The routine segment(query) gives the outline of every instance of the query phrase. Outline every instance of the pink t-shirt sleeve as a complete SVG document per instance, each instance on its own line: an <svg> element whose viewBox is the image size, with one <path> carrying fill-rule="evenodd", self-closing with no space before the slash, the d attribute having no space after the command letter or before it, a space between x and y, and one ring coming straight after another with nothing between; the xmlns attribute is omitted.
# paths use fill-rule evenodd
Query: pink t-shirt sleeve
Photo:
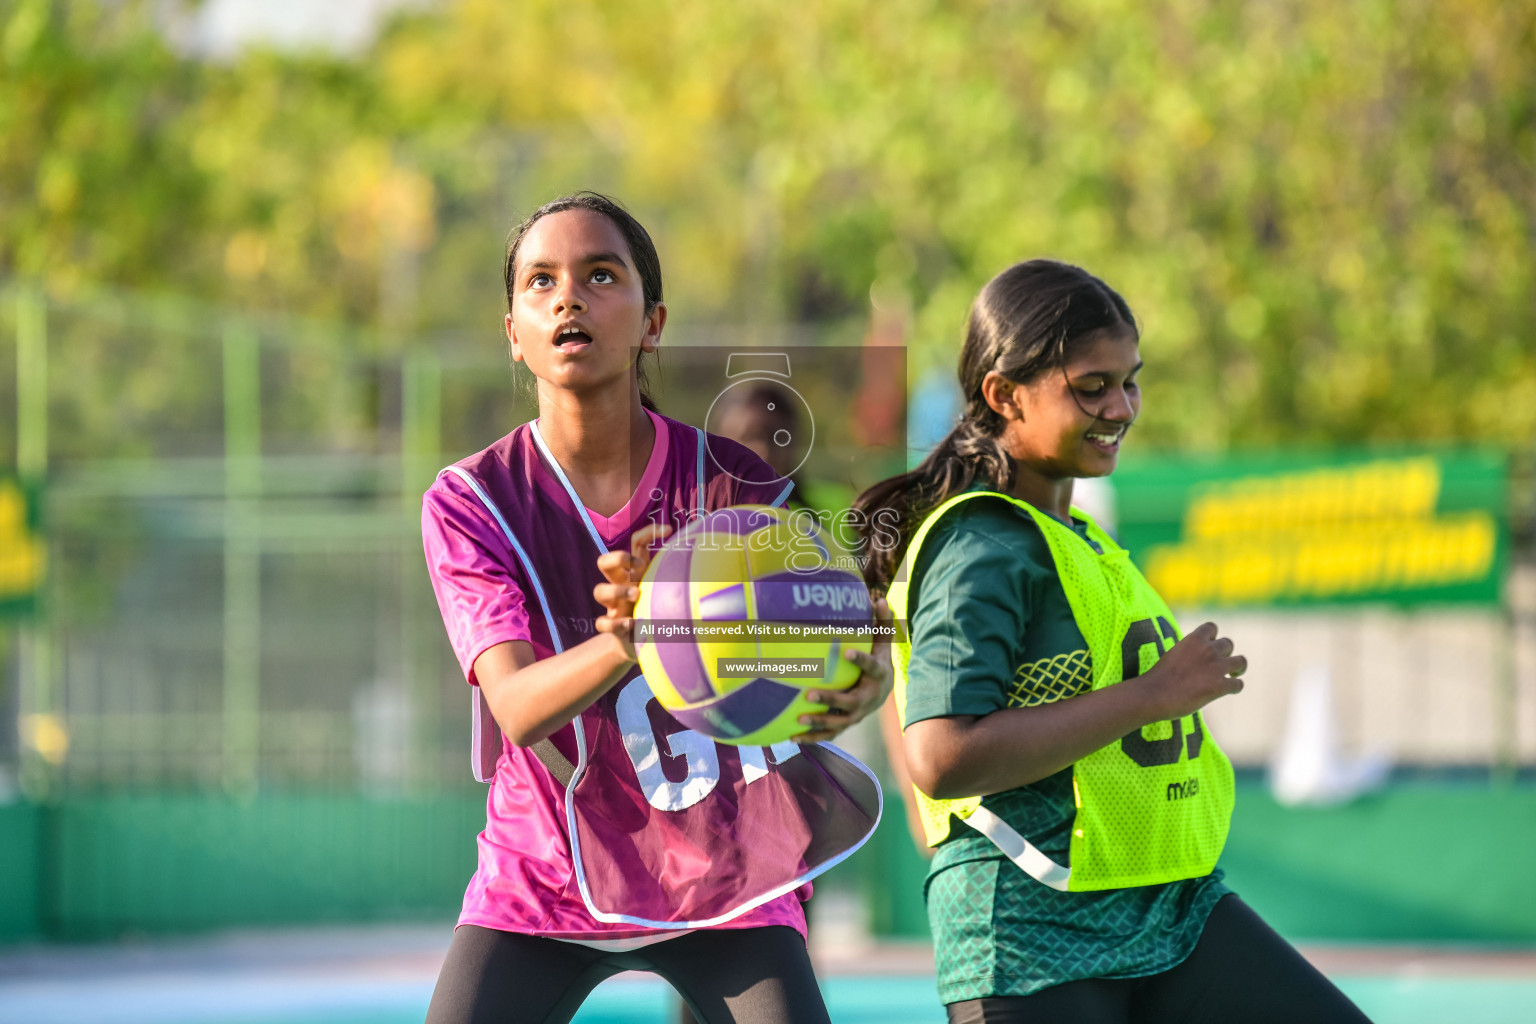
<svg viewBox="0 0 1536 1024"><path fill-rule="evenodd" d="M508 568L514 556L491 518L462 498L447 491L441 479L424 495L422 521L423 546L429 574L451 645L467 680L474 685L473 666L475 659L488 648L502 642L531 639L524 591Z"/></svg>

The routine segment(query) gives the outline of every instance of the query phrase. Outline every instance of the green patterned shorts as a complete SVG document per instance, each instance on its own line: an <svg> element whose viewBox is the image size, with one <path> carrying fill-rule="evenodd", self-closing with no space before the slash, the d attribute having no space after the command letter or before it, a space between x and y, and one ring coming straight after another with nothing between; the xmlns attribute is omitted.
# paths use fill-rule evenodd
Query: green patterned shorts
<svg viewBox="0 0 1536 1024"><path fill-rule="evenodd" d="M929 874L925 893L933 937L940 998L944 1004L983 997L1028 995L1063 982L1093 977L1124 978L1160 973L1177 965L1193 950L1209 913L1219 898L1230 891L1221 881L1222 873L1155 886L1081 893L1059 892L1037 882L999 854L982 857L971 851L947 858L942 847ZM976 851L975 843L965 839L961 845Z"/></svg>

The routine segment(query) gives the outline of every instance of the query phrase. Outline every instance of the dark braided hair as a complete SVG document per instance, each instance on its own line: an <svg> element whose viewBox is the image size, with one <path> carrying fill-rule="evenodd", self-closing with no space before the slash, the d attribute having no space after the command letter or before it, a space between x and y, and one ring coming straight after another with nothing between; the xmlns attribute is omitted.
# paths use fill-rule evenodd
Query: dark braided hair
<svg viewBox="0 0 1536 1024"><path fill-rule="evenodd" d="M981 383L993 369L1019 384L1027 384L1047 371L1063 367L1072 344L1099 330L1120 325L1136 326L1134 317L1121 295L1080 267L1039 258L1011 266L989 281L972 305L957 374L967 408L959 422L913 471L877 483L860 495L853 506L862 513L860 546L866 580L874 587L890 585L912 533L933 509L979 482L994 490L1008 493L1013 485L1017 467L1000 442L1005 420L986 403Z"/></svg>

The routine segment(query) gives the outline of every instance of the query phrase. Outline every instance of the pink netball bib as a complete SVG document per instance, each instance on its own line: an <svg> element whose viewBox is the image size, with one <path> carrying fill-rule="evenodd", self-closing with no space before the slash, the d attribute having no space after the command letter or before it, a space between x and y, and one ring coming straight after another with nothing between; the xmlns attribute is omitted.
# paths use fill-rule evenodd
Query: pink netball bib
<svg viewBox="0 0 1536 1024"><path fill-rule="evenodd" d="M831 744L780 744L756 749L721 745L682 726L657 703L638 667L549 741L570 770L553 773L525 749L505 748L477 688L477 776L492 768L528 800L549 793L563 805L551 819L562 834L538 840L548 856L565 846L587 911L599 922L666 929L709 927L732 919L798 887L845 858L866 841L881 817L881 791L870 769ZM634 528L659 521L680 529L693 514L739 503L780 503L784 482L751 483L756 468L737 455L738 448L664 417L653 417L666 453L654 480L650 471L626 512L604 520L587 512L532 423L523 425L497 445L446 470L468 486L505 536L517 564L508 567L527 599L530 640L543 657L590 637L601 608L591 596L601 578L595 563L604 550L626 548Z"/></svg>

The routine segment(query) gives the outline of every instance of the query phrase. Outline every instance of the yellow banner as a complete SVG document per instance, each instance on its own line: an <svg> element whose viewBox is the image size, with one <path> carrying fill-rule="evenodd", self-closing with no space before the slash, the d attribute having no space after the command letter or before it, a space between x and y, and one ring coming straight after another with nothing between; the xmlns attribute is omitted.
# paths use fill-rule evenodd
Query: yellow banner
<svg viewBox="0 0 1536 1024"><path fill-rule="evenodd" d="M1152 584L1172 605L1254 605L1336 600L1410 593L1456 593L1441 589L1484 584L1497 576L1502 526L1496 510L1487 507L1442 511L1445 462L1428 455L1237 476L1195 483L1189 489L1176 539L1144 537L1137 557Z"/></svg>
<svg viewBox="0 0 1536 1024"><path fill-rule="evenodd" d="M1497 547L1498 525L1489 513L1476 511L1429 520L1386 522L1310 531L1277 531L1266 534L1190 541L1151 547L1144 558L1148 580L1173 605L1264 603L1268 601L1341 598L1365 593L1468 583L1484 579L1493 567Z"/></svg>

